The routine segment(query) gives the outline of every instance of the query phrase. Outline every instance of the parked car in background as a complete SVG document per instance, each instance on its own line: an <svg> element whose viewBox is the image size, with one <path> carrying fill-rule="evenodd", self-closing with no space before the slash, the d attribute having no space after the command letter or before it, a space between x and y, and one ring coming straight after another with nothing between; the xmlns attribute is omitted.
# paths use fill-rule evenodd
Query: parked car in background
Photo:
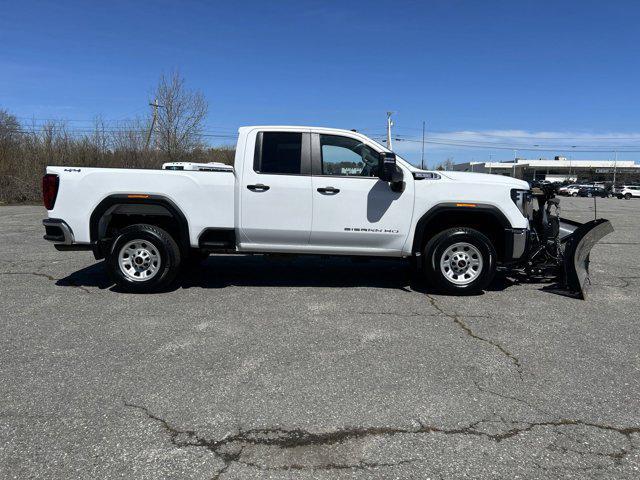
<svg viewBox="0 0 640 480"><path fill-rule="evenodd" d="M534 180L530 182L529 181L531 188L540 188L546 191L552 191L557 194L560 187L562 186L562 182L554 182L547 180Z"/></svg>
<svg viewBox="0 0 640 480"><path fill-rule="evenodd" d="M584 197L600 197L605 198L609 196L608 192L604 187L598 186L590 186L588 187L583 187L578 190L577 196Z"/></svg>
<svg viewBox="0 0 640 480"><path fill-rule="evenodd" d="M550 185L551 183L550 181L544 180L534 180L530 182L530 186L533 188L538 187L540 187L544 185Z"/></svg>
<svg viewBox="0 0 640 480"><path fill-rule="evenodd" d="M558 193L558 195L571 196L578 196L578 192L581 188L586 187L589 185L576 184L572 184L559 188Z"/></svg>
<svg viewBox="0 0 640 480"><path fill-rule="evenodd" d="M640 185L625 185L614 188L614 194L617 198L621 199L623 198L628 200L634 197L640 197Z"/></svg>
<svg viewBox="0 0 640 480"><path fill-rule="evenodd" d="M567 189L572 186L574 185L570 184L567 184L569 185L563 185L558 188L558 195L567 195Z"/></svg>

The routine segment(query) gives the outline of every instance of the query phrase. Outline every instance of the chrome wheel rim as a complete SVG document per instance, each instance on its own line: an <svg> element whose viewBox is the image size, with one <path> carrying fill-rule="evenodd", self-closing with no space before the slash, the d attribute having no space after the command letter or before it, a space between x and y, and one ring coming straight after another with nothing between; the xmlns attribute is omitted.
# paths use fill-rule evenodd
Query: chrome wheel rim
<svg viewBox="0 0 640 480"><path fill-rule="evenodd" d="M483 259L479 250L472 244L465 242L458 242L448 247L442 255L440 259L440 268L443 275L448 281L456 285L466 285L472 283L479 276L482 271L483 265Z"/></svg>
<svg viewBox="0 0 640 480"><path fill-rule="evenodd" d="M121 249L118 256L120 271L130 280L138 282L147 281L154 277L159 272L161 265L161 259L159 251L155 245L147 240L138 239L127 242Z"/></svg>

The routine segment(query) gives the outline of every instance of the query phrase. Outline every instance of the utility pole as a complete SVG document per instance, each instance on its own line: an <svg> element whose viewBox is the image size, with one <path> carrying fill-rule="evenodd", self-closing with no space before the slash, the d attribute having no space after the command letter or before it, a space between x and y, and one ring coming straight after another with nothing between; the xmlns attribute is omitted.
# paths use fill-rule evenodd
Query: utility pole
<svg viewBox="0 0 640 480"><path fill-rule="evenodd" d="M489 154L489 174L493 173L492 172L492 159L493 155L491 154Z"/></svg>
<svg viewBox="0 0 640 480"><path fill-rule="evenodd" d="M571 176L572 172L572 166L573 154L573 150L571 150L569 156L569 181L573 181ZM577 147L574 145L570 148L574 149ZM576 182L577 180L577 174L576 176Z"/></svg>
<svg viewBox="0 0 640 480"><path fill-rule="evenodd" d="M617 165L617 150L615 150L614 162L613 177L613 187L615 188L616 181Z"/></svg>
<svg viewBox="0 0 640 480"><path fill-rule="evenodd" d="M513 178L516 178L516 174L517 158L517 151L518 150L514 149L514 153L513 170Z"/></svg>
<svg viewBox="0 0 640 480"><path fill-rule="evenodd" d="M388 110L387 115L387 148L392 151L391 129L393 125L393 120L392 122L391 115L395 112L389 112Z"/></svg>
<svg viewBox="0 0 640 480"><path fill-rule="evenodd" d="M426 126L425 121L423 121L422 138L422 152L421 163L421 167L424 171L425 167L424 162L425 140L425 130Z"/></svg>
<svg viewBox="0 0 640 480"><path fill-rule="evenodd" d="M152 123L149 130L146 141L145 149L148 149L149 146L152 133L154 131L156 123L158 107L160 107L156 98L153 103L149 103L149 105L153 107L153 112Z"/></svg>

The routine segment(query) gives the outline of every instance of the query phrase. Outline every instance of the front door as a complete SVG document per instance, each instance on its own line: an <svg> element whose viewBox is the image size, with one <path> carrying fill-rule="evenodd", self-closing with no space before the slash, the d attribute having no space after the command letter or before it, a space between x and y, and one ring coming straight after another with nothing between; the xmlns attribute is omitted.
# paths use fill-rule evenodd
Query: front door
<svg viewBox="0 0 640 480"><path fill-rule="evenodd" d="M253 162L245 156L244 168L240 188L240 212L241 248L247 248L270 245L277 249L278 245L308 246L311 228L312 208L309 134L305 132L284 132L266 131L257 133Z"/></svg>
<svg viewBox="0 0 640 480"><path fill-rule="evenodd" d="M313 191L313 220L310 244L314 247L336 247L355 254L390 255L400 255L410 227L413 205L413 182L407 181L405 190L397 193L391 190L389 183L381 181L378 177L378 151L358 138L338 135L312 134Z"/></svg>

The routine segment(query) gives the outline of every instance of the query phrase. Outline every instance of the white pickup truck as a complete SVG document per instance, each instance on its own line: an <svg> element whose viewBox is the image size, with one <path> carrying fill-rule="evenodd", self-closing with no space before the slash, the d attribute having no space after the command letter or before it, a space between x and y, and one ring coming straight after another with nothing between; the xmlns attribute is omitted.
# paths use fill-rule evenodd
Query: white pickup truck
<svg viewBox="0 0 640 480"><path fill-rule="evenodd" d="M557 201L543 192L531 192L526 182L503 176L417 169L378 143L355 131L310 127L260 126L239 128L234 167L211 163L200 168L191 164L172 163L159 170L61 167L48 167L43 180L43 196L49 217L43 221L47 239L59 250L92 250L96 259L104 258L108 273L122 290L144 292L167 288L183 263L214 253L262 253L338 255L413 258L413 262L434 287L450 293L470 293L486 288L498 268L534 275L556 276L568 291L581 297L587 275L588 255L593 243L613 229L607 220L596 220L583 225L559 219Z"/></svg>

